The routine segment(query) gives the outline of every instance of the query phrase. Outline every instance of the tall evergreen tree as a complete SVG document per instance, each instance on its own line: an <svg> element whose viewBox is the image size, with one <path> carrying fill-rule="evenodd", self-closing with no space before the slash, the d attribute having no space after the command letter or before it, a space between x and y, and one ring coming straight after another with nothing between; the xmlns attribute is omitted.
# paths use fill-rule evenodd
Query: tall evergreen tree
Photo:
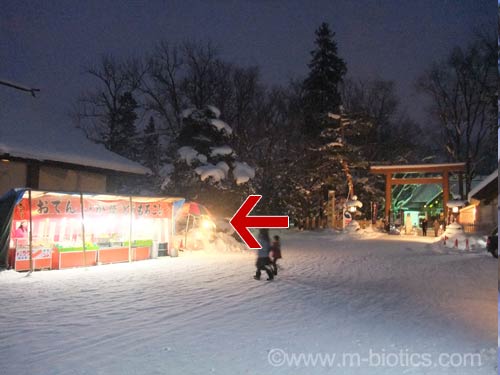
<svg viewBox="0 0 500 375"><path fill-rule="evenodd" d="M109 113L108 118L108 132L105 141L105 146L110 150L128 158L136 161L138 157L138 142L136 126L135 122L138 117L135 111L139 106L133 96L130 92L126 92L118 98L118 106L116 110Z"/></svg>
<svg viewBox="0 0 500 375"><path fill-rule="evenodd" d="M341 104L340 85L347 70L344 60L338 56L337 46L334 40L335 33L331 31L327 23L322 23L315 33L316 37L315 43L317 47L311 53L312 58L308 66L310 70L308 77L304 80L304 108L305 120L304 118L305 133L314 136L318 135L328 123L328 112L339 113L339 108Z"/></svg>
<svg viewBox="0 0 500 375"><path fill-rule="evenodd" d="M324 220L324 208L328 198L328 190L335 190L337 199L352 199L355 194L366 202L372 200L371 196L377 193L376 189L367 185L367 164L364 149L366 142L373 127L371 121L362 121L346 111L343 105L340 89L347 70L345 62L337 55L337 46L333 39L334 35L327 24L323 23L316 32L316 48L312 53L312 59L309 65L310 73L303 83L302 104L302 132L306 137L302 145L302 156L297 166L298 173L294 179L295 190L301 196L294 200L298 217L310 216Z"/></svg>
<svg viewBox="0 0 500 375"><path fill-rule="evenodd" d="M340 84L347 70L345 63L337 54L337 46L333 39L334 35L327 24L323 23L316 31L316 49L311 52L312 59L308 65L310 70L308 75L302 84L301 99L299 103L302 120L301 133L307 137L301 142L302 156L297 166L298 173L294 179L295 190L298 194L295 204L295 210L298 216L302 218L310 215L322 218L323 212L323 204L328 194L328 190L336 190L339 196L340 191L347 192L347 181L342 169L342 164L345 147L340 111L341 105Z"/></svg>

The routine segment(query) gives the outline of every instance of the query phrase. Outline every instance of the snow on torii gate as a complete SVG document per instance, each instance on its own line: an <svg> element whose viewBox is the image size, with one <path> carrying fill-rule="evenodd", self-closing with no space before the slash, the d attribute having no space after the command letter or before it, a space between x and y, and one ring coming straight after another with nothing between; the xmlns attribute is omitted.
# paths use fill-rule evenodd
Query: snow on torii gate
<svg viewBox="0 0 500 375"><path fill-rule="evenodd" d="M443 206L445 218L447 217L449 189L449 176L450 172L465 172L465 163L448 163L446 164L433 164L411 165L372 166L369 171L374 174L384 174L386 179L385 200L385 217L389 218L391 203L392 186L398 185L415 184L441 184L443 191ZM420 174L425 173L431 173L442 174L438 177L395 178L392 176L397 173L416 173Z"/></svg>

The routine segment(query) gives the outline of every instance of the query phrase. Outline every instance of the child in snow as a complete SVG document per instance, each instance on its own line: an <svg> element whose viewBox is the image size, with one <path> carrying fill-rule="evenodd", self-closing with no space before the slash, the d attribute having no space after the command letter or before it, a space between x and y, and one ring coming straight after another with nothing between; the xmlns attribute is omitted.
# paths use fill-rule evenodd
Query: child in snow
<svg viewBox="0 0 500 375"><path fill-rule="evenodd" d="M274 275L277 275L278 273L277 260L282 258L281 252L281 248L280 237L276 234L273 238L273 240L270 251L270 255L271 257Z"/></svg>
<svg viewBox="0 0 500 375"><path fill-rule="evenodd" d="M262 247L262 248L258 250L258 257L256 263L256 267L257 269L254 278L259 281L261 275L261 271L264 270L268 275L268 281L273 280L274 276L272 271L269 267L271 262L269 257L270 247L270 242L269 233L268 229L264 228L259 230L258 240Z"/></svg>

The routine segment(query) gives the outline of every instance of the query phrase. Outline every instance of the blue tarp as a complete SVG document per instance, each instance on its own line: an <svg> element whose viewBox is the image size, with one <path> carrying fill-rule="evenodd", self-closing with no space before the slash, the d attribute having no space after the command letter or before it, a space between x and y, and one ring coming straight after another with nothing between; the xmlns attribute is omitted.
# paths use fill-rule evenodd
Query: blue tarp
<svg viewBox="0 0 500 375"><path fill-rule="evenodd" d="M13 213L16 205L20 202L26 190L27 189L13 189L0 197L0 268L6 268L9 266L7 262L12 220Z"/></svg>

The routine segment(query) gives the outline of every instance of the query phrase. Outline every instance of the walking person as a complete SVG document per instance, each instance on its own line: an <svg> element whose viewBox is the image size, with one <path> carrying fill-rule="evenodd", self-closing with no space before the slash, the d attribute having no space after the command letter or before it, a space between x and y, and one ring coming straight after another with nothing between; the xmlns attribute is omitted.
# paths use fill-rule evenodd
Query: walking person
<svg viewBox="0 0 500 375"><path fill-rule="evenodd" d="M440 224L437 218L436 217L433 223L433 227L435 235L435 237L437 237L439 233L440 225Z"/></svg>
<svg viewBox="0 0 500 375"><path fill-rule="evenodd" d="M260 280L261 271L265 271L268 275L268 281L275 279L271 267L271 261L269 257L270 247L270 242L269 231L266 227L259 230L258 241L262 247L258 251L258 257L256 263L256 273L253 279Z"/></svg>
<svg viewBox="0 0 500 375"><path fill-rule="evenodd" d="M275 276L279 273L278 272L277 260L282 258L281 251L281 247L280 238L277 234L273 237L273 241L271 246L270 255L272 263L273 268L273 272Z"/></svg>
<svg viewBox="0 0 500 375"><path fill-rule="evenodd" d="M428 222L427 218L424 218L422 221L422 230L423 236L427 236L427 232Z"/></svg>

